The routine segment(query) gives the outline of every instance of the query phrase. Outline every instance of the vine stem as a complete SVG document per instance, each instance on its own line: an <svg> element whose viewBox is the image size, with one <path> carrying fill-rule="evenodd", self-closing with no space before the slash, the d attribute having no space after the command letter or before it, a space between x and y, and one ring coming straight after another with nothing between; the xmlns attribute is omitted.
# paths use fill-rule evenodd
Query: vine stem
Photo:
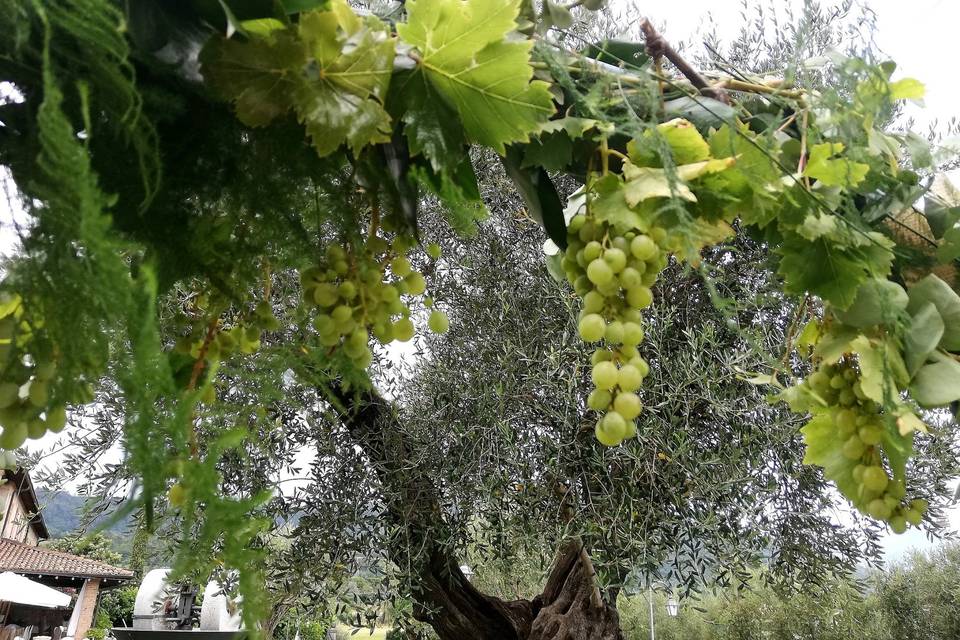
<svg viewBox="0 0 960 640"><path fill-rule="evenodd" d="M205 365L205 358L211 344L217 332L219 325L219 317L217 316L210 321L207 331L192 370L190 379L186 391L191 392L195 390L197 383ZM198 451L198 444L192 416L190 422L189 442L190 446L191 456L196 456Z"/></svg>
<svg viewBox="0 0 960 640"><path fill-rule="evenodd" d="M647 51L653 58L665 57L690 81L693 86L703 94L726 104L731 102L724 88L711 86L703 76L696 70L668 43L647 18L641 20L640 27L646 40Z"/></svg>

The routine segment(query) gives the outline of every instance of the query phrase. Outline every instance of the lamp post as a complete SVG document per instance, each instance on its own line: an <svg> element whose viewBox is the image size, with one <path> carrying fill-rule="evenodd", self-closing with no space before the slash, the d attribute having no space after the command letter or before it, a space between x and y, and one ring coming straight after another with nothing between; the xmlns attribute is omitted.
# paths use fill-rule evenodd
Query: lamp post
<svg viewBox="0 0 960 640"><path fill-rule="evenodd" d="M648 583L648 596L650 627L650 640L655 640L654 604L653 591L653 583ZM679 612L679 602L671 595L666 603L667 614L671 617L676 617ZM665 585L659 585L665 589Z"/></svg>

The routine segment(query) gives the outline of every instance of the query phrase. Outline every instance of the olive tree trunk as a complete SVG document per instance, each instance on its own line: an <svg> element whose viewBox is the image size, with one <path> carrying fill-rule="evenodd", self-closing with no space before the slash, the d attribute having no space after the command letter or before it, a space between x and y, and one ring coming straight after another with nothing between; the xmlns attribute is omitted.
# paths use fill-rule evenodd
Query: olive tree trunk
<svg viewBox="0 0 960 640"><path fill-rule="evenodd" d="M460 564L437 540L437 533L444 525L437 493L429 478L414 465L395 411L389 402L372 391L353 398L337 390L332 399L341 406L350 408L341 412L341 419L355 443L365 452L383 487L389 518L406 532L403 541L392 543L389 552L397 566L414 566L414 616L434 629L441 640L623 640L616 608L602 599L588 553L577 540L566 541L560 548L541 594L530 600L505 601L482 593L474 587L459 568Z"/></svg>

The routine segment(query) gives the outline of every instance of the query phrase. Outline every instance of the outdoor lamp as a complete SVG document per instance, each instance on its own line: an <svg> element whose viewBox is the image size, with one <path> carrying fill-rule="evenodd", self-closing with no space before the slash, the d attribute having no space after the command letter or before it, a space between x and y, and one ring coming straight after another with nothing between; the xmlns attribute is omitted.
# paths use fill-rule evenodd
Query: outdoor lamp
<svg viewBox="0 0 960 640"><path fill-rule="evenodd" d="M669 616L674 617L678 616L679 608L679 604L675 598L671 596L666 603L667 612Z"/></svg>

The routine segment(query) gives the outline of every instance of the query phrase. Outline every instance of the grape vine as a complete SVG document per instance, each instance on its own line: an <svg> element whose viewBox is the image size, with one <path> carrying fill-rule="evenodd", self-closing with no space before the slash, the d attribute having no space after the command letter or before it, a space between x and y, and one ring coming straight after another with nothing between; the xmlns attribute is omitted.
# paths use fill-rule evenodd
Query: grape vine
<svg viewBox="0 0 960 640"><path fill-rule="evenodd" d="M458 232L483 219L484 204L471 161L472 147L497 155L557 251L547 258L550 271L571 285L580 304L576 331L594 348L590 361L592 428L603 446L629 446L643 408L644 320L660 273L671 260L697 266L703 250L743 233L767 248L784 296L809 301L785 354L752 378L805 417L806 462L820 466L854 507L900 532L926 518L927 505L910 482L914 437L953 411L960 396L960 300L955 277L960 247L960 197L947 196L923 208L922 248L902 239L894 227L905 208L928 193L926 179L947 159L917 134L893 132L886 125L902 101L922 99L922 84L896 75L893 63L835 56L816 84L731 76L714 83L665 77L657 61L664 43L605 43L576 50L550 33L574 19L567 8L547 1L540 11L520 0L411 0L392 16L361 15L343 0L271 3L257 15L222 14L223 29L211 31L210 3L186 2L163 21L166 4L82 0L75 11L28 0L10 0L15 10L0 12L0 25L17 34L0 57L0 80L22 89L24 102L5 104L0 163L10 169L34 223L0 286L0 447L10 453L30 439L63 429L71 407L91 402L98 383L113 376L125 400L124 442L141 489L136 499L148 515L166 499L211 547L224 544L223 564L239 568L257 559L250 546L259 525L242 526L264 496L235 501L218 493L217 457L254 436L241 425L204 450L195 437L205 417L199 402L215 405L218 362L264 358L261 339L293 323L312 367L356 385L382 345L413 340L419 316L435 334L447 331L450 321L427 294L429 267L420 272L418 208L425 195L435 196ZM193 108L211 116L193 134L224 129L216 147L178 143L160 150L156 132L172 122L193 122ZM278 311L258 265L300 275L301 305ZM183 287L199 293L187 320L156 311ZM181 26L164 47L125 25L162 24ZM583 186L565 218L555 174L570 175ZM175 64L153 57L160 50L186 57ZM439 246L428 245L429 260L440 259Z"/></svg>

